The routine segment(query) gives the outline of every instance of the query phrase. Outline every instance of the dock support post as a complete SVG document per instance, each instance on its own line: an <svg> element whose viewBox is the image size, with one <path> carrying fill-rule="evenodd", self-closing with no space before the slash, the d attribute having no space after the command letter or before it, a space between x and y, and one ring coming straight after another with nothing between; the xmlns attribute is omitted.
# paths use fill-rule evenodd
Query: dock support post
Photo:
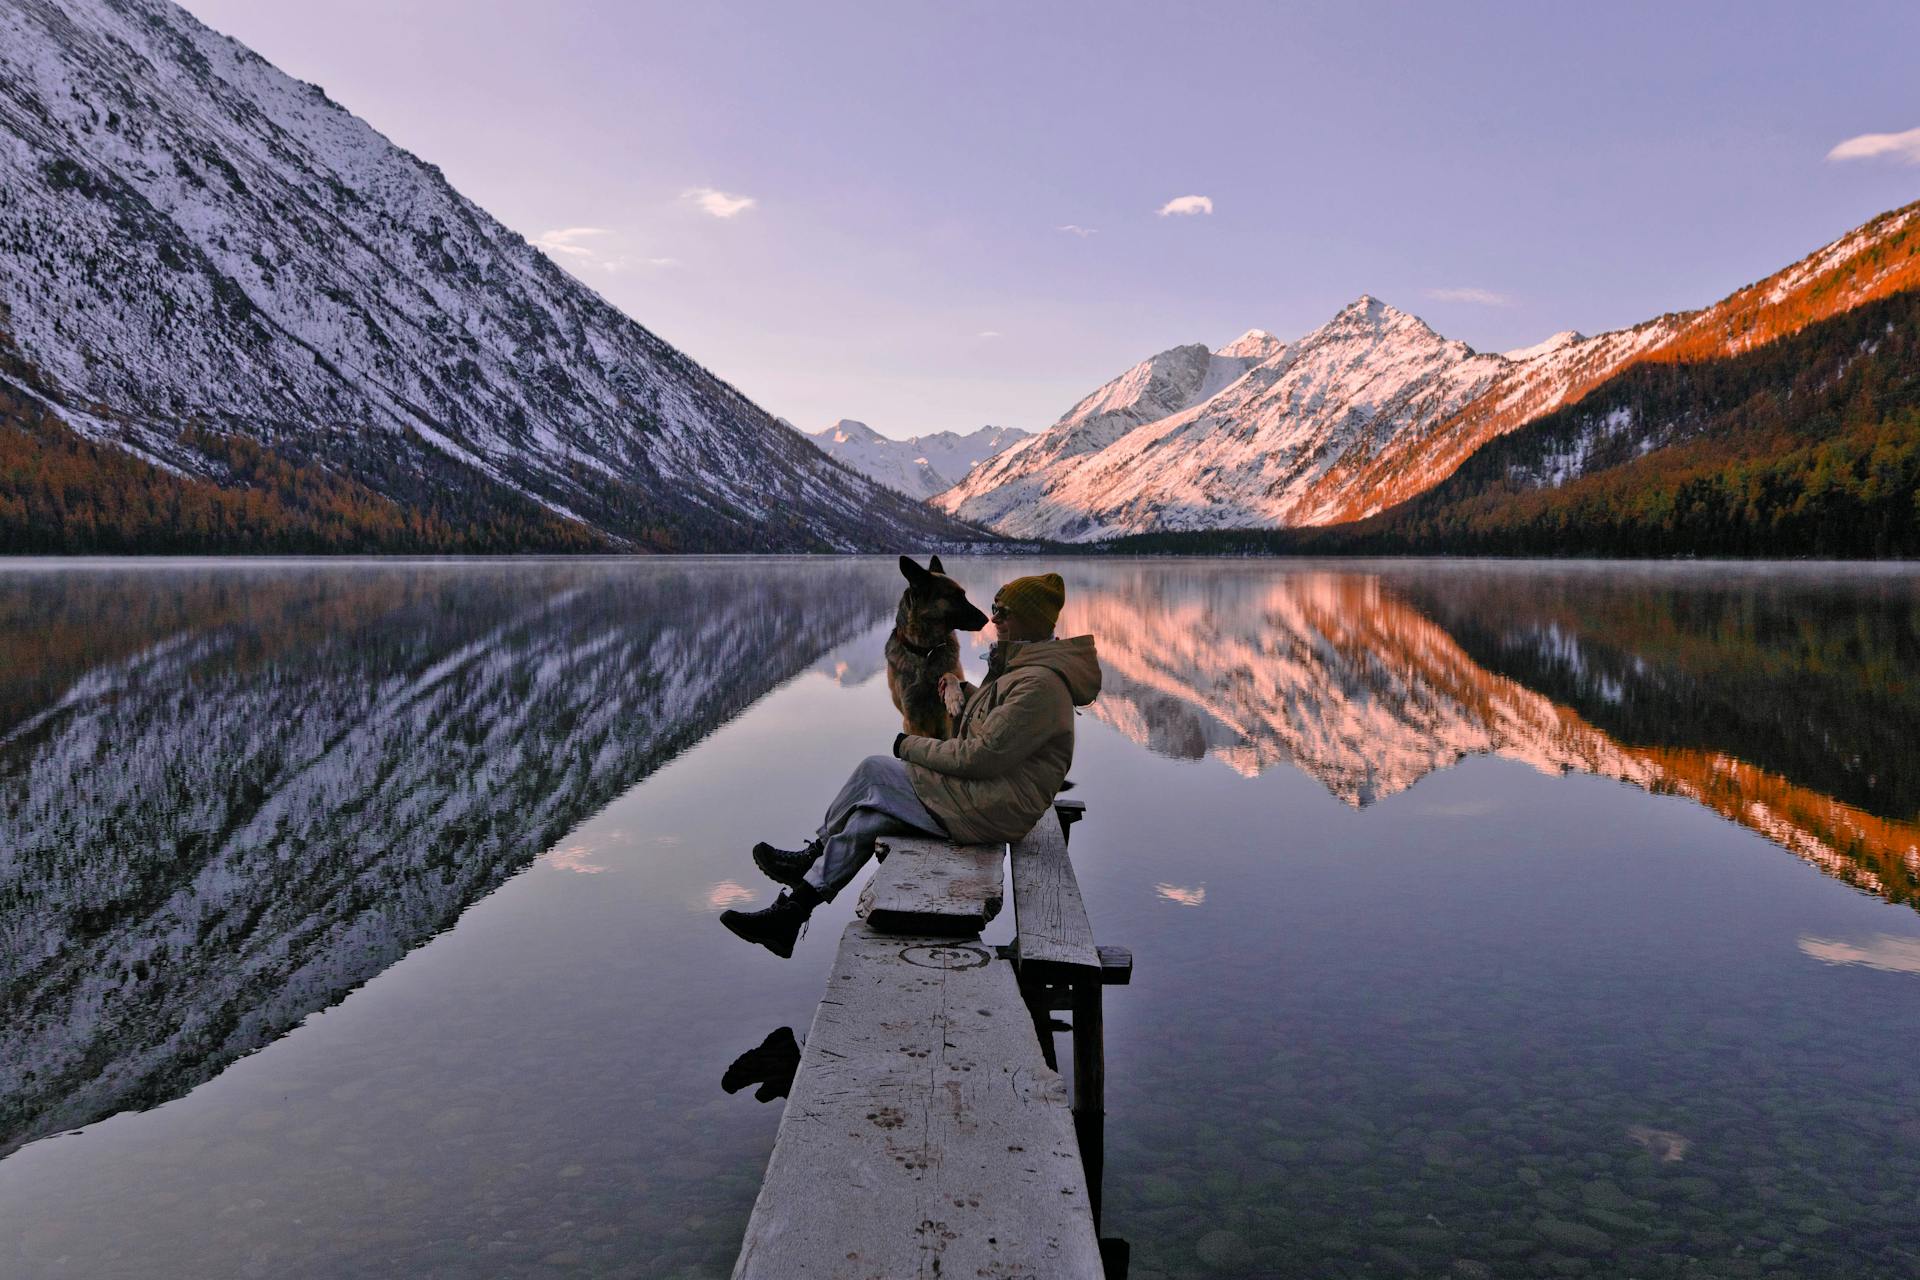
<svg viewBox="0 0 1920 1280"><path fill-rule="evenodd" d="M1071 988L1073 1073L1072 1110L1086 1170L1090 1200L1096 1227L1100 1221L1101 1180L1104 1146L1104 1048L1102 986L1099 975L1075 979Z"/></svg>

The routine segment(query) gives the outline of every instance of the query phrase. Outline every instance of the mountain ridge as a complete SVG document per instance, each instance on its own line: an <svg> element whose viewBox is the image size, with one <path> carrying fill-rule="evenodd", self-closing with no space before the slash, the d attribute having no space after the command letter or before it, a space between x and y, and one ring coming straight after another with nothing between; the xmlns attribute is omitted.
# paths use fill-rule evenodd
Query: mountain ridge
<svg viewBox="0 0 1920 1280"><path fill-rule="evenodd" d="M1102 545L1112 553L1573 556L1719 556L1741 558L1911 558L1920 555L1920 289L1875 299L1734 355L1694 360L1648 360L1629 364L1573 401L1488 441L1440 483L1384 511L1357 521L1313 527L1131 535Z"/></svg>
<svg viewBox="0 0 1920 1280"><path fill-rule="evenodd" d="M1014 536L1083 542L1142 529L1199 528L1268 523L1311 510L1314 481L1337 458L1353 450L1373 450L1405 428L1407 421L1445 413L1485 387L1507 362L1442 337L1417 318L1364 293L1317 330L1288 345L1258 330L1215 352L1198 345L1173 348L1137 365L1079 402L1048 431L984 465L934 501L940 508Z"/></svg>
<svg viewBox="0 0 1920 1280"><path fill-rule="evenodd" d="M967 540L975 533L832 462L737 391L614 307L448 185L439 170L389 142L367 123L165 0L19 0L0 15L0 328L10 352L0 378L87 441L127 453L160 471L232 488L233 471L193 433L246 438L304 472L353 476L403 511L426 496L484 521L509 494L588 531L601 549L853 550Z"/></svg>
<svg viewBox="0 0 1920 1280"><path fill-rule="evenodd" d="M1448 342L1421 321L1364 294L1319 329L1290 345L1280 343L1239 378L1208 389L1211 396L1151 394L1154 384L1180 391L1199 384L1190 369L1200 347L1176 347L1139 364L1085 398L1046 431L936 498L935 505L1013 535L1089 542L1118 536L1335 526L1362 520L1431 490L1489 442L1573 403L1617 374L1642 362L1685 362L1735 355L1785 339L1815 323L1920 284L1920 203L1883 213L1791 264L1706 306L1590 337L1567 329L1537 344L1495 355ZM1290 404L1275 390L1303 346L1321 347L1353 332L1355 318L1377 306L1402 319L1401 341L1354 351L1343 385L1351 409L1345 422L1329 422L1325 402L1308 397ZM1369 373L1423 350L1431 363L1421 377L1369 389ZM1447 396L1443 351L1454 352L1452 373L1466 378L1468 395ZM1167 373L1183 360L1190 366L1184 383Z"/></svg>
<svg viewBox="0 0 1920 1280"><path fill-rule="evenodd" d="M822 452L875 481L921 501L949 488L977 465L1032 436L1023 428L987 425L965 434L947 430L898 439L882 435L862 421L843 418L830 426L803 435Z"/></svg>

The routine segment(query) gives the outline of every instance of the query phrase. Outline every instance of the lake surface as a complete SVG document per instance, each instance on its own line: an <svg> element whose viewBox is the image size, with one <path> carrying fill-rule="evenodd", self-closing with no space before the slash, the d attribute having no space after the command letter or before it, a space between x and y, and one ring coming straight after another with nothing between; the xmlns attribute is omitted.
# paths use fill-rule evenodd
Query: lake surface
<svg viewBox="0 0 1920 1280"><path fill-rule="evenodd" d="M1109 992L1106 1232L1132 1241L1135 1276L1918 1276L1920 1258L1920 568L1818 566L1068 561L1065 633L1097 635L1107 690L1079 721L1074 857L1098 936L1135 951L1134 985ZM745 854L755 839L800 840L851 765L892 740L880 651L902 581L890 560L577 561L0 565L0 1276L726 1276L772 1142L780 1107L719 1087L729 1062L783 1025L804 1036L854 894L820 912L790 962L726 935L718 911L771 896ZM953 561L976 602L1034 561Z"/></svg>

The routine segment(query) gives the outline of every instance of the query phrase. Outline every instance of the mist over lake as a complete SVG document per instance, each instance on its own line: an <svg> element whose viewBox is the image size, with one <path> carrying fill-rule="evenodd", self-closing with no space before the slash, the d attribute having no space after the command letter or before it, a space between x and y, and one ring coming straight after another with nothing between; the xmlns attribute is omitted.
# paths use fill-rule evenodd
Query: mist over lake
<svg viewBox="0 0 1920 1280"><path fill-rule="evenodd" d="M1133 1241L1135 1275L1911 1275L1920 1265L1920 1089L1907 1065L1920 1034L1920 576L1910 567L1068 560L1061 634L1097 636L1107 684L1077 723L1075 867L1102 936L1133 948L1134 983L1108 997L1106 1231ZM30 1276L725 1274L732 1264L781 1110L719 1088L727 1064L782 1025L804 1037L853 894L823 909L785 964L726 935L716 913L767 896L746 848L807 833L849 766L895 733L880 657L901 581L891 558L470 562L13 562L0 571L0 1270ZM949 558L975 601L1032 562Z"/></svg>

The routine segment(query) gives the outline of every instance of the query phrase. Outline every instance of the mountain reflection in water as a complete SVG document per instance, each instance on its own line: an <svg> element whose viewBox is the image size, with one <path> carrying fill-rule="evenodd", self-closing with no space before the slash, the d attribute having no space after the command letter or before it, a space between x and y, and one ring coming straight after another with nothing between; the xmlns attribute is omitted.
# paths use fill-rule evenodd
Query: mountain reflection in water
<svg viewBox="0 0 1920 1280"><path fill-rule="evenodd" d="M178 1096L388 967L617 796L849 636L871 627L892 603L892 584L857 562L636 566L572 565L280 567L25 574L0 581L0 807L0 1064L0 1155L38 1136ZM590 872L590 850L554 852Z"/></svg>
<svg viewBox="0 0 1920 1280"><path fill-rule="evenodd" d="M1758 584L1647 573L1480 568L1272 573L1215 566L1200 574L1154 565L1076 582L1064 627L1098 636L1106 683L1090 713L1162 756L1216 759L1248 777L1282 764L1299 768L1356 808L1383 800L1471 754L1498 754L1551 773L1580 770L1692 800L1776 842L1828 874L1889 901L1920 905L1920 739L1920 609L1910 579L1852 584L1836 603L1815 579L1765 577Z"/></svg>
<svg viewBox="0 0 1920 1280"><path fill-rule="evenodd" d="M35 1137L180 1095L387 968L536 856L592 876L597 850L563 838L620 794L810 665L866 697L900 579L891 561L239 566L9 572L0 578L0 1058L0 1155ZM1164 757L1217 760L1246 776L1290 764L1357 809L1384 801L1470 754L1493 753L1551 772L1582 770L1702 804L1852 885L1897 903L1920 904L1920 780L1912 725L1920 722L1920 610L1912 577L1856 580L1830 601L1815 577L1786 569L1760 583L1631 569L1106 562L1062 561L1070 589L1062 631L1097 635L1107 681L1090 714ZM1910 947L1811 938L1805 953L1831 963L1910 968ZM755 886L720 878L703 895L713 910L758 896ZM975 594L1024 564L956 564ZM1161 901L1210 909L1202 883L1156 885ZM883 744L892 719L879 690L859 704Z"/></svg>

